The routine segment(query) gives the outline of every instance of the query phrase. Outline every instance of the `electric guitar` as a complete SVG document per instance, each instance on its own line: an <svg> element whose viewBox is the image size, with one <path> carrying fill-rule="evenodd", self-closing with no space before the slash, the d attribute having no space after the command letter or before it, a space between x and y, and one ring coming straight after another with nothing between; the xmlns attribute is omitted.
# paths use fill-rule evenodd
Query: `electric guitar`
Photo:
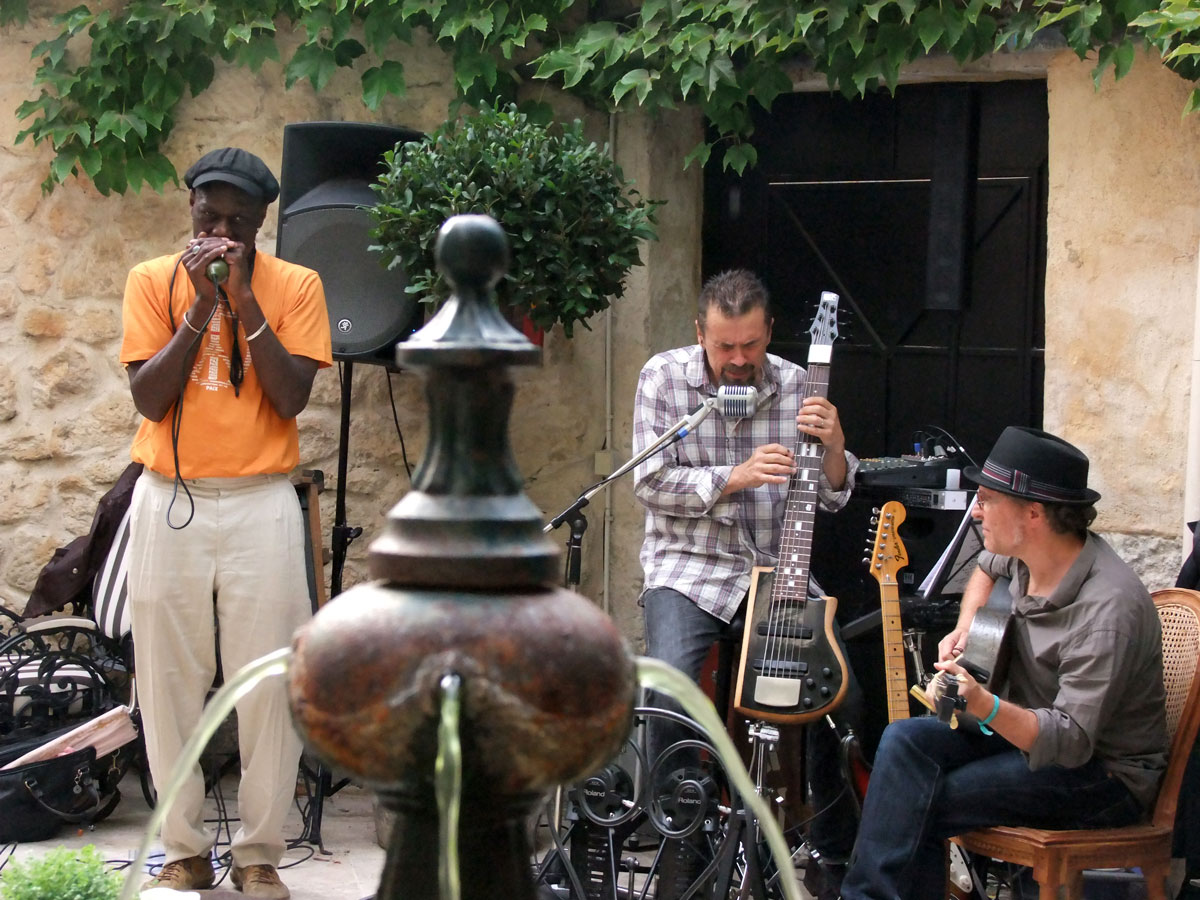
<svg viewBox="0 0 1200 900"><path fill-rule="evenodd" d="M889 723L908 717L910 713L907 675L897 573L908 564L906 550L897 530L906 518L906 508L899 501L888 501L877 514L877 528L873 550L869 563L871 573L880 585L885 675Z"/></svg>
<svg viewBox="0 0 1200 900"><path fill-rule="evenodd" d="M880 587L886 691L889 723L909 717L910 709L897 574L909 561L898 530L906 517L906 508L899 501L888 501L876 514L872 524L877 524L871 555L864 560ZM853 729L838 725L830 718L829 723L839 735L843 773L852 790L859 813L868 786L871 767L865 758Z"/></svg>
<svg viewBox="0 0 1200 900"><path fill-rule="evenodd" d="M906 518L906 508L899 501L888 501L877 513L877 528L871 556L866 561L880 588L884 655L889 723L910 717L909 693L906 689L907 679L897 573L908 564L906 550L897 530ZM848 728L840 732L844 773L851 788L860 816L870 777L870 766L863 756L853 731ZM969 870L960 847L951 843L949 847L948 867L949 897L953 900L967 900L971 895ZM831 718L830 723L837 730Z"/></svg>
<svg viewBox="0 0 1200 900"><path fill-rule="evenodd" d="M823 445L810 435L800 433L794 457L798 467L789 484L779 550L779 563L774 567L754 567L734 700L736 710L749 718L788 724L801 724L833 710L844 698L847 688L848 671L834 632L835 598L812 598L808 596L813 527L818 499L818 485L823 463ZM838 295L824 291L810 331L812 342L807 361L806 396L827 396L832 345L837 336L836 315Z"/></svg>

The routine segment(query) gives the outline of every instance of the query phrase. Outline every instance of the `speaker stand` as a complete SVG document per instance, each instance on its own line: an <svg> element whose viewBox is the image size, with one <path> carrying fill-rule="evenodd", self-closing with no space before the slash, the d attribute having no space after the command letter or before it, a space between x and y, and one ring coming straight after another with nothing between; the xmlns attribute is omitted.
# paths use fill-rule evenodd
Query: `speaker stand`
<svg viewBox="0 0 1200 900"><path fill-rule="evenodd" d="M341 403L341 414L339 430L335 514L332 531L330 599L335 598L341 593L344 567L349 545L362 534L363 528L346 524L346 487L353 373L353 361L346 360L342 362ZM323 762L318 761L314 789L304 819L304 826L299 841L316 845L321 853L326 853L321 832L324 800L349 784L350 779L342 779L334 785L331 771Z"/></svg>

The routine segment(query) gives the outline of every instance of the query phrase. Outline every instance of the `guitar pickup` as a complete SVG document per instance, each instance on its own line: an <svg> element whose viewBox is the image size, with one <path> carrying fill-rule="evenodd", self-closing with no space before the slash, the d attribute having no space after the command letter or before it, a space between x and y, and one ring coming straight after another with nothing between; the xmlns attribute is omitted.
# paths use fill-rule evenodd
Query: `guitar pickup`
<svg viewBox="0 0 1200 900"><path fill-rule="evenodd" d="M767 637L806 640L811 640L813 636L813 628L805 626L770 624L764 620L757 623L756 634L762 637Z"/></svg>
<svg viewBox="0 0 1200 900"><path fill-rule="evenodd" d="M774 660L770 661L761 658L754 660L754 669L756 673L761 673L765 670L769 670L772 675L777 675L783 678L798 678L807 674L809 666L806 661L786 661Z"/></svg>

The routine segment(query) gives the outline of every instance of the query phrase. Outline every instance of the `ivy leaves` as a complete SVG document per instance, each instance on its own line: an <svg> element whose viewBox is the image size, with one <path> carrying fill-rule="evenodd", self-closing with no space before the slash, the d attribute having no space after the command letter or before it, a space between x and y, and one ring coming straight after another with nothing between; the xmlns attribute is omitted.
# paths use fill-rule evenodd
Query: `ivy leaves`
<svg viewBox="0 0 1200 900"><path fill-rule="evenodd" d="M60 35L37 45L32 53L42 61L35 80L42 88L39 97L20 105L17 116L32 123L17 135L17 143L30 138L37 144L47 140L57 153L42 189L46 190L72 176L86 176L104 194L137 191L146 183L157 191L177 176L173 166L159 150L174 125L173 112L187 94L194 96L208 88L214 77L213 46L216 27L213 15L180 16L174 3L134 2L116 16L106 10L96 13L81 5L54 18ZM86 35L91 44L88 65L74 68L69 50L76 38Z"/></svg>
<svg viewBox="0 0 1200 900"><path fill-rule="evenodd" d="M705 164L716 151L725 167L741 172L757 161L752 143L754 107L769 109L777 95L790 91L797 72L824 73L830 86L850 97L897 85L903 66L924 55L945 53L962 63L996 52L1024 49L1042 32L1056 32L1082 59L1094 55L1096 84L1110 71L1119 79L1130 70L1139 46L1150 45L1182 78L1200 82L1200 0L761 0L642 0L641 4L574 3L570 0L130 0L79 6L55 18L61 33L35 47L37 98L19 106L18 117L29 124L17 138L50 143L56 152L44 189L75 176L90 178L104 194L149 185L157 191L178 176L159 150L174 125L176 108L210 86L217 58L258 71L266 61L280 61L276 24L289 24L304 37L283 66L285 87L306 81L320 93L340 67L360 67L363 105L372 110L406 91L404 58L419 28L453 59L456 102L477 106L511 101L530 78L554 81L599 109L640 107L652 111L687 103L700 107L716 138L693 149L685 161ZM0 26L27 18L27 0L0 0ZM1200 108L1200 88L1191 91L1184 113ZM598 12L615 6L628 10L614 15Z"/></svg>

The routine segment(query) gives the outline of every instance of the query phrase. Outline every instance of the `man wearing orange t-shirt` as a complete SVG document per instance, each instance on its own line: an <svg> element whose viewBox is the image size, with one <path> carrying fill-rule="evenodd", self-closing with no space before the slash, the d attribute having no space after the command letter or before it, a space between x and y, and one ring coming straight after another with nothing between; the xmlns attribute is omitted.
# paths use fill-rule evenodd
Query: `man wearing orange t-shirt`
<svg viewBox="0 0 1200 900"><path fill-rule="evenodd" d="M286 646L310 613L299 503L288 476L299 460L296 415L306 406L317 368L331 366L331 343L323 288L317 273L257 251L255 238L280 187L263 160L239 148L224 148L207 153L187 171L193 236L181 251L137 265L128 276L123 308L124 334L121 351L136 408L144 417L133 443L131 457L146 466L132 496L129 583L140 703L150 769L160 789L168 785L182 748L195 730L216 672L217 648L225 676L267 653ZM237 803L241 826L232 840L232 882L248 897L285 900L290 894L276 872L284 849L282 826L292 802L301 743L292 726L283 681L272 678L237 704L241 777ZM144 886L190 891L213 886L212 839L203 822L204 783L197 765L161 828L166 860L159 874Z"/></svg>

